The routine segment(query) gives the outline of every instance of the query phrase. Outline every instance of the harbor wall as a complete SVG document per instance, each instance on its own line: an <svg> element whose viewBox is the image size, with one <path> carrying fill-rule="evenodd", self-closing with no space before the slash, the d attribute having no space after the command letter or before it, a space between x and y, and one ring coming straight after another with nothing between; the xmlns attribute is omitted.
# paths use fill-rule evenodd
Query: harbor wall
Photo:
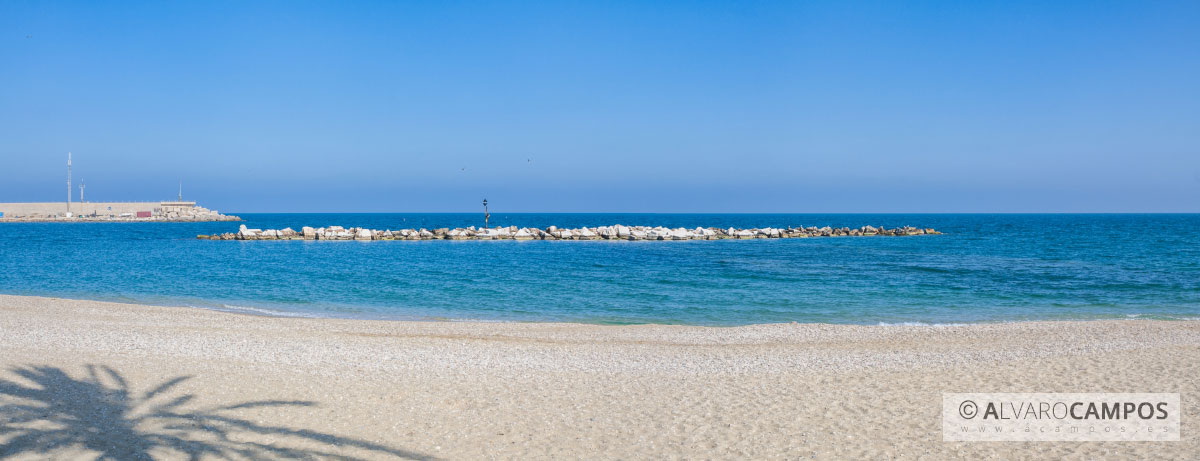
<svg viewBox="0 0 1200 461"><path fill-rule="evenodd" d="M0 220L123 220L216 221L239 220L234 216L225 216L216 211L197 206L195 202L181 201L162 202L72 202L69 208L72 218L65 217L68 209L66 202L0 203Z"/></svg>
<svg viewBox="0 0 1200 461"><path fill-rule="evenodd" d="M70 212L76 215L90 215L94 214L104 216L109 215L118 216L125 212L136 216L137 212L152 212L162 207L161 202L72 202L70 206ZM63 215L68 209L65 202L29 202L27 203L0 203L0 210L6 218L18 217L51 216Z"/></svg>

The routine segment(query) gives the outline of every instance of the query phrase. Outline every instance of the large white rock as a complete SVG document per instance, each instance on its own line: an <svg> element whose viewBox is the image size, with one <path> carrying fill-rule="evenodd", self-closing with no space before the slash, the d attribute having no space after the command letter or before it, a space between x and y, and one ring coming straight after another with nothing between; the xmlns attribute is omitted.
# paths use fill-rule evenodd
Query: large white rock
<svg viewBox="0 0 1200 461"><path fill-rule="evenodd" d="M359 229L355 234L354 238L357 240L372 240L373 234L371 230L367 229Z"/></svg>
<svg viewBox="0 0 1200 461"><path fill-rule="evenodd" d="M616 233L618 238L628 238L630 235L630 228L626 226L620 225L616 226Z"/></svg>

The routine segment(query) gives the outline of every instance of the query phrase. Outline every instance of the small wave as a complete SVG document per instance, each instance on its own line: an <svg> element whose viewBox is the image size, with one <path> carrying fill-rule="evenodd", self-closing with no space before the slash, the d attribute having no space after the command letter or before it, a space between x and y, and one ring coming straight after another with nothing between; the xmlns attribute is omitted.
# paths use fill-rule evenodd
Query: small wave
<svg viewBox="0 0 1200 461"><path fill-rule="evenodd" d="M910 265L906 265L905 268L911 270L919 272L923 272L941 274L952 274L958 272L964 272L964 269L949 269L938 267L926 266Z"/></svg>
<svg viewBox="0 0 1200 461"><path fill-rule="evenodd" d="M1134 314L1126 314L1124 318L1134 320L1155 320L1178 321L1193 321L1200 320L1200 317L1175 314L1158 314L1150 313L1148 314L1136 313Z"/></svg>
<svg viewBox="0 0 1200 461"><path fill-rule="evenodd" d="M879 322L876 326L918 326L941 327L964 326L971 325L966 323L932 323L908 321L906 322Z"/></svg>
<svg viewBox="0 0 1200 461"><path fill-rule="evenodd" d="M329 316L324 316L319 314L311 313L292 312L266 309L252 307L223 304L219 307L207 306L188 306L191 307L221 311L226 312L239 313L272 317L307 318L329 318Z"/></svg>
<svg viewBox="0 0 1200 461"><path fill-rule="evenodd" d="M520 322L511 320L493 319L464 318L463 318L432 318L433 321L461 322L476 323L522 323Z"/></svg>
<svg viewBox="0 0 1200 461"><path fill-rule="evenodd" d="M1032 322L1077 321L1129 320L1164 321L1198 321L1200 317L1164 314L1133 313L1129 314L1110 316L1089 316L1046 318L1028 318L997 320L987 320L975 322L933 323L915 321L893 322L878 322L876 326L916 326L939 327L949 327L966 326L982 324L994 324Z"/></svg>

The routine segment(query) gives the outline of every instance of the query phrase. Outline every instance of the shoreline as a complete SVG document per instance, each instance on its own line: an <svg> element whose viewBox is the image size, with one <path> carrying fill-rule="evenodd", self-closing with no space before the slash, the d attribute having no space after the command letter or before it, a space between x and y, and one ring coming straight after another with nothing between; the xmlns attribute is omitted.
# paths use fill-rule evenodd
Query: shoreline
<svg viewBox="0 0 1200 461"><path fill-rule="evenodd" d="M134 306L175 309L190 309L265 318L365 321L374 322L452 323L580 325L607 327L642 326L670 326L708 328L731 328L782 325L886 327L960 327L965 326L1034 323L1129 321L1148 321L1179 322L1200 321L1200 317L1192 314L1114 314L1110 317L1094 317L1023 319L935 322L924 321L868 322L819 322L791 321L725 324L668 323L656 322L605 322L561 319L541 320L431 316L423 317L416 316L358 315L341 315L337 313L277 310L266 307L222 304L220 307L182 303L157 303L132 300L111 300L83 297L78 298L58 296L0 293L0 297L20 297L53 300L95 302Z"/></svg>
<svg viewBox="0 0 1200 461"><path fill-rule="evenodd" d="M0 457L23 459L96 457L100 446L121 450L142 447L157 459L186 458L187 446L222 453L253 453L254 457L355 457L374 459L581 458L876 458L1185 457L1200 450L1191 422L1199 412L1200 321L1050 321L952 326L769 324L735 327L385 321L267 317L206 310L0 294L0 408L41 408L32 421L6 423L20 414L0 412ZM1030 443L943 442L939 415L942 392L1171 392L1183 395L1184 428L1180 442ZM9 443L23 431L72 434L75 444ZM170 418L159 422L160 411L131 418L167 404ZM108 452L119 459L138 458L139 452ZM229 437L213 437L213 426ZM160 443L168 435L183 442Z"/></svg>
<svg viewBox="0 0 1200 461"><path fill-rule="evenodd" d="M989 346L1012 357L1040 357L1101 350L1135 350L1183 340L1188 345L1200 346L1200 320L1109 319L1099 320L1025 321L944 325L871 325L815 323L772 323L732 326L654 324L608 325L565 322L534 322L362 319L270 316L192 307L176 307L47 297L0 295L0 310L15 321L23 316L58 317L69 313L71 323L91 324L91 315L122 322L133 321L136 327L154 327L145 323L152 318L163 328L184 325L190 333L209 326L216 332L238 324L239 328L225 334L272 337L311 334L402 339L423 338L482 341L527 341L547 345L654 345L674 347L702 346L766 346L805 349L797 352L812 357L829 351L818 350L835 343L839 348L866 345L876 348L883 343L895 347L887 354L890 359L907 355L918 359L904 365L945 366L983 357L976 350L948 348L936 341L962 342L964 336L972 346ZM822 356L820 361L805 364L795 356L777 355L773 351L752 368L758 371L773 371L772 366L814 365L836 369L849 364L842 357ZM870 367L892 367L894 360L869 362ZM711 371L722 371L723 360L715 360ZM559 367L567 362L546 362L537 366ZM1004 343L1004 339L1022 338L1022 343ZM923 354L926 350L939 352L935 357ZM15 336L28 335L22 331L9 331ZM983 339L994 340L995 344L979 344ZM244 352L230 350L237 356Z"/></svg>

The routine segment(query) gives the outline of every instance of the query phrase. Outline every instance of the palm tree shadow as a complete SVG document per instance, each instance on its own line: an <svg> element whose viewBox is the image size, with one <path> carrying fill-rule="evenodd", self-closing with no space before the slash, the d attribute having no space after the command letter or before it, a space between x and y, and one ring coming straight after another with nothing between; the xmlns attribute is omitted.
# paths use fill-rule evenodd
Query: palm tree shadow
<svg viewBox="0 0 1200 461"><path fill-rule="evenodd" d="M192 394L175 395L171 390L191 377L181 376L165 381L145 392L135 392L121 375L110 367L88 365L86 377L75 379L62 369L48 366L15 367L9 370L28 384L0 377L0 458L24 454L39 457L52 457L60 450L84 449L98 453L97 460L149 459L171 453L193 459L207 458L246 459L277 458L313 459L358 459L339 453L339 449L348 448L371 457L433 459L427 455L392 448L371 442L308 430L269 425L236 416L239 410L269 407L316 407L317 403L309 401L274 400L254 401L192 409L183 408L196 397ZM278 444L262 440L291 442Z"/></svg>

